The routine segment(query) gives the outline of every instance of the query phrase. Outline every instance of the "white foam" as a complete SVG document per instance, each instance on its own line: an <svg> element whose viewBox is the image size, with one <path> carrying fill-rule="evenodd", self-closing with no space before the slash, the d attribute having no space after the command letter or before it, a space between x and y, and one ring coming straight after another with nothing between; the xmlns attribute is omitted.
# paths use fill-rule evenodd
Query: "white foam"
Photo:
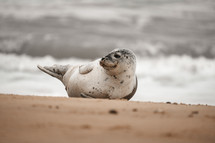
<svg viewBox="0 0 215 143"><path fill-rule="evenodd" d="M170 57L153 59L147 58L137 58L137 74L139 82L138 90L136 94L132 100L139 101L167 102L167 101L180 103L181 102L191 104L206 104L215 105L215 89L214 91L215 83L215 60L202 58L194 59L188 56L172 56ZM0 93L8 93L29 95L50 96L67 96L64 87L61 82L56 79L41 72L36 68L37 64L45 65L62 64L71 64L76 65L82 63L86 63L90 60L85 60L73 58L60 60L55 59L49 56L37 58L33 58L29 56L23 55L20 56L12 54L0 54L0 78L1 76L0 85Z"/></svg>
<svg viewBox="0 0 215 143"><path fill-rule="evenodd" d="M215 105L215 89L214 91L215 83L215 60L211 60L203 58L194 59L190 57L186 56L178 57L180 56L173 56L168 58L150 59L139 59L139 66L137 66L137 73L140 79L140 87L137 92L137 96L133 100L151 101L162 102L170 101L173 102L180 102L196 104L208 104Z"/></svg>

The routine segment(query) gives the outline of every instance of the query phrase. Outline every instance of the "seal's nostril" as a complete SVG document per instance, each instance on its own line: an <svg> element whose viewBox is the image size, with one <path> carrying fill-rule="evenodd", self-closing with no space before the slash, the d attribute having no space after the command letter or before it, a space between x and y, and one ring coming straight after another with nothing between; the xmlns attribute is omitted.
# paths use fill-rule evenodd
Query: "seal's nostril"
<svg viewBox="0 0 215 143"><path fill-rule="evenodd" d="M105 56L104 58L103 56L101 60L105 60Z"/></svg>

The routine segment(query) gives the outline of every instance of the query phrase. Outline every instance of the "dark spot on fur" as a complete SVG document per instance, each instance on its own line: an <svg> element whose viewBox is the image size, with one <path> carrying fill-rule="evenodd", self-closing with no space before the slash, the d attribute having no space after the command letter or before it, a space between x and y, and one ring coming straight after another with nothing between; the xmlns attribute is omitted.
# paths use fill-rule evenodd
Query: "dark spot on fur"
<svg viewBox="0 0 215 143"><path fill-rule="evenodd" d="M126 72L126 70L123 71Z"/></svg>
<svg viewBox="0 0 215 143"><path fill-rule="evenodd" d="M95 89L95 87L92 88Z"/></svg>
<svg viewBox="0 0 215 143"><path fill-rule="evenodd" d="M91 93L91 91L88 92Z"/></svg>
<svg viewBox="0 0 215 143"><path fill-rule="evenodd" d="M116 79L117 79L116 75L112 76Z"/></svg>
<svg viewBox="0 0 215 143"><path fill-rule="evenodd" d="M123 84L124 80L123 80L119 83L122 84Z"/></svg>
<svg viewBox="0 0 215 143"><path fill-rule="evenodd" d="M96 84L101 84L99 82Z"/></svg>
<svg viewBox="0 0 215 143"><path fill-rule="evenodd" d="M126 59L128 59L128 56L126 56Z"/></svg>
<svg viewBox="0 0 215 143"><path fill-rule="evenodd" d="M106 81L110 78L106 78L105 81Z"/></svg>

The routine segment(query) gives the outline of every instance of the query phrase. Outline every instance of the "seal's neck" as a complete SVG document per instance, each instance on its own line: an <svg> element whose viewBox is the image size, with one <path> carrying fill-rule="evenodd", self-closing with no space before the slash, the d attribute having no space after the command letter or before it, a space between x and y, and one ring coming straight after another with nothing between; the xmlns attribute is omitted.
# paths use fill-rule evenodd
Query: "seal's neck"
<svg viewBox="0 0 215 143"><path fill-rule="evenodd" d="M135 68L131 68L130 66L130 68L123 70L119 72L120 71L115 71L105 70L104 68L104 72L111 77L112 77L113 81L114 80L124 79L128 81L128 80L133 78L134 76L135 78Z"/></svg>

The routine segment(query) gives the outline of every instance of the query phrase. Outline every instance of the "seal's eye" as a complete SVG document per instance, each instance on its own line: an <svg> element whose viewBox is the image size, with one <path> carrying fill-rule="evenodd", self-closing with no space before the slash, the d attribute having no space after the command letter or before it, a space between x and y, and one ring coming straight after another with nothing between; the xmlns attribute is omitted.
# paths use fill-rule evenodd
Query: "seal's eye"
<svg viewBox="0 0 215 143"><path fill-rule="evenodd" d="M115 59L116 58L120 58L121 56L117 54L114 54Z"/></svg>

